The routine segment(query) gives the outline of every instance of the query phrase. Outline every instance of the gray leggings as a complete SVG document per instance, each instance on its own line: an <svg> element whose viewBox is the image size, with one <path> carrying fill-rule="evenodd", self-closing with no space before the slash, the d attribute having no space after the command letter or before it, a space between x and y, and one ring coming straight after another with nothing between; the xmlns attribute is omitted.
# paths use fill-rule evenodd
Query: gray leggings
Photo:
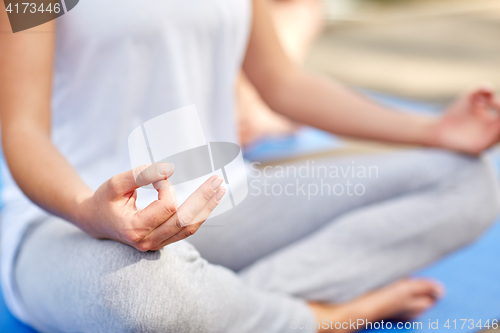
<svg viewBox="0 0 500 333"><path fill-rule="evenodd" d="M190 240L173 244L157 252L142 253L121 243L93 239L65 221L50 217L34 228L24 240L16 265L16 282L34 327L43 332L269 332L292 332L297 325L314 326L314 319L304 300L343 302L409 274L475 239L494 222L500 209L500 198L495 174L489 164L481 160L436 150L421 150L409 152L338 159L318 159L294 165L296 169L275 167L260 175L250 175L250 192L248 198L234 209L210 220Z"/></svg>

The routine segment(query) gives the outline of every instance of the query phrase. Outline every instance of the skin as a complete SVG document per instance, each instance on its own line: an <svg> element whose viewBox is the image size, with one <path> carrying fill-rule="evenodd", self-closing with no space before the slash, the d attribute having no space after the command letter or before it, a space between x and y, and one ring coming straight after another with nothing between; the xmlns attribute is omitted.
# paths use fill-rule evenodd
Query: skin
<svg viewBox="0 0 500 333"><path fill-rule="evenodd" d="M132 246L141 251L156 250L194 234L202 223L217 205L225 191L223 187L211 188L216 180L215 176L209 179L181 206L177 207L174 195L169 186L160 186L158 190L158 199L144 209L139 209L135 204L137 194L136 189L140 187L136 182L139 170L131 170L113 177L93 192L82 180L72 167L51 142L51 121L50 104L54 53L55 33L46 33L55 29L53 21L24 33L12 34L4 33L0 35L0 101L2 132L2 141L5 157L14 178L25 194L34 202L52 214L59 216L76 225L93 237L104 239L112 239ZM0 19L0 31L6 31L10 29L5 11L2 7ZM147 183L166 182L172 172L163 175L158 172ZM32 162L36 160L36 171Z"/></svg>
<svg viewBox="0 0 500 333"><path fill-rule="evenodd" d="M302 64L311 45L321 31L323 24L323 8L320 0L266 0L277 35L284 50L288 57L298 65ZM278 137L293 134L300 126L288 118L271 110L261 98L256 90L243 72L237 82L237 94L240 140L241 144L245 146L265 137Z"/></svg>
<svg viewBox="0 0 500 333"><path fill-rule="evenodd" d="M430 307L440 298L444 295L444 288L438 283L424 279L404 279L386 287L366 294L352 301L339 305L329 305L310 302L309 304L316 317L316 322L323 324L326 320L328 324L325 328L322 324L317 332L336 332L347 333L356 331L346 325L339 329L335 329L335 323L344 323L355 322L359 319L374 323L381 320L388 319L399 321L405 321L417 316ZM364 326L359 328L363 330Z"/></svg>
<svg viewBox="0 0 500 333"><path fill-rule="evenodd" d="M141 251L156 250L166 245L194 234L216 205L225 191L215 178L208 179L182 206L177 207L174 194L167 183L171 172L157 173L147 181L158 185L158 199L145 209L136 208L135 202L138 188L137 177L143 170L131 170L114 176L95 191L91 190L51 142L50 110L55 34L37 32L54 30L54 21L24 33L0 33L0 120L2 128L2 142L6 160L14 178L25 194L35 203L52 214L62 217L96 238L111 239L130 245ZM375 140L440 147L476 155L496 143L500 134L500 120L488 110L500 110L500 103L491 90L483 87L459 98L443 117L437 119L395 112L377 105L335 82L305 72L286 56L275 33L264 0L254 0L253 26L243 68L248 78L266 104L286 117L338 134ZM403 312L414 315L431 305L442 292L438 284L427 281L418 280L399 282L342 305L310 304L310 308L318 320L368 317L378 319L396 316ZM3 3L0 12L0 31L10 31ZM169 165L159 165L158 170L168 170Z"/></svg>

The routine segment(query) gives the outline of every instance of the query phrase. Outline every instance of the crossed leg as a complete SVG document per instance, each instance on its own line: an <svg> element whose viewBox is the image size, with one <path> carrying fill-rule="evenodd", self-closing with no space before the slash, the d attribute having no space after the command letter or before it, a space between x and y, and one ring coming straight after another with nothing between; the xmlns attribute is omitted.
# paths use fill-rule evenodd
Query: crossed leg
<svg viewBox="0 0 500 333"><path fill-rule="evenodd" d="M260 195L250 195L245 202L228 213L215 218L212 223L228 225L224 228L205 228L190 240L211 263L221 264L236 271L246 284L256 288L292 295L309 301L345 305L354 300L358 309L369 308L372 316L381 319L389 313L394 317L402 312L411 315L428 308L443 291L439 284L428 281L401 280L416 270L475 240L495 221L500 208L500 201L496 176L488 163L482 160L439 150L420 150L393 154L314 161L314 166L343 167L364 167L377 166L377 177L359 178L349 172L342 178L307 178L298 180L321 187L328 183L331 189L350 180L351 184L363 184L363 195L321 195L273 195L272 188L284 188L289 184L300 186L293 177L283 177L281 173L250 179L250 184L261 187ZM364 300L369 306L360 306L360 300ZM307 164L311 174L313 160ZM263 183L267 182L267 196Z"/></svg>
<svg viewBox="0 0 500 333"><path fill-rule="evenodd" d="M425 280L399 280L414 270L475 239L495 220L499 207L496 179L486 163L480 160L438 151L418 151L402 154L357 158L355 164L379 165L379 177L363 179L366 190L362 196L336 196L292 197L252 195L240 206L212 220L216 223L231 222L226 228L202 228L191 240L212 263L203 259L195 248L186 242L173 244L158 252L144 253L117 242L93 239L72 225L59 219L51 218L35 227L23 242L15 270L18 290L30 316L30 323L43 332L293 332L295 323L307 327L304 332L322 329L314 323L324 320L341 321L360 318L375 320L395 316L411 316L427 308L442 291L439 285ZM261 179L289 184L281 178L266 178L263 174ZM354 164L349 160L335 161L338 166Z"/></svg>

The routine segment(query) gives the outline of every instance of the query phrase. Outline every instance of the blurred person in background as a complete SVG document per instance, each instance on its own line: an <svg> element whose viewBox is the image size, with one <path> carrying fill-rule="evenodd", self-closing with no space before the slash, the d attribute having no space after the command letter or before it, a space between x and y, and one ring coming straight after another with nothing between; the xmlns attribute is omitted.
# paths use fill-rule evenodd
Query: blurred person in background
<svg viewBox="0 0 500 333"><path fill-rule="evenodd" d="M415 270L476 239L494 222L500 207L496 175L485 159L477 156L500 139L500 121L490 110L500 110L499 100L491 90L480 88L462 96L439 118L400 113L378 105L335 82L307 73L286 55L277 38L266 0L147 1L87 0L57 20L26 33L0 35L0 106L3 144L8 170L3 169L2 252L2 286L9 309L19 318L42 332L289 332L305 326L304 331L331 331L335 328L315 323L415 317L433 305L445 292L438 282L405 278ZM238 141L234 88L241 69L267 106L288 118L338 134L383 141L421 145L433 148L355 159L361 165L376 165L381 176L364 180L365 196L351 196L251 195L241 204L211 221L226 228L207 228L196 232L226 192L219 177L210 178L179 207L169 186L158 188L155 198L137 196L137 188L147 183L166 183L175 167L165 162L138 185L129 164L127 136L135 127L163 112L196 103L208 141ZM348 167L353 159L321 159L316 165ZM286 186L292 179L262 176L272 186ZM3 10L0 18L1 30L9 30L7 15ZM338 179L326 179L332 187ZM42 33L55 28L57 33Z"/></svg>
<svg viewBox="0 0 500 333"><path fill-rule="evenodd" d="M300 65L304 60L311 45L322 29L324 18L322 0L268 0L268 6L271 18L280 43L290 60ZM262 99L243 72L238 79L237 90L237 95L239 122L240 142L245 146L262 138L288 135L293 133L299 125L287 117L273 111Z"/></svg>

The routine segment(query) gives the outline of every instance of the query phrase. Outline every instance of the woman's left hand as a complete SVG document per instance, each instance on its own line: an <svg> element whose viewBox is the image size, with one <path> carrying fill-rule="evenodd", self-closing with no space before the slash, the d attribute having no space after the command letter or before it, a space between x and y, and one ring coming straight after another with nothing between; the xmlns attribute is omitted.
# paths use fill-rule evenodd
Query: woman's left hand
<svg viewBox="0 0 500 333"><path fill-rule="evenodd" d="M496 144L500 138L500 100L490 88L480 88L464 95L458 99L450 106L445 114L438 122L433 133L433 145L444 148L458 151L475 155L479 154L486 149Z"/></svg>

